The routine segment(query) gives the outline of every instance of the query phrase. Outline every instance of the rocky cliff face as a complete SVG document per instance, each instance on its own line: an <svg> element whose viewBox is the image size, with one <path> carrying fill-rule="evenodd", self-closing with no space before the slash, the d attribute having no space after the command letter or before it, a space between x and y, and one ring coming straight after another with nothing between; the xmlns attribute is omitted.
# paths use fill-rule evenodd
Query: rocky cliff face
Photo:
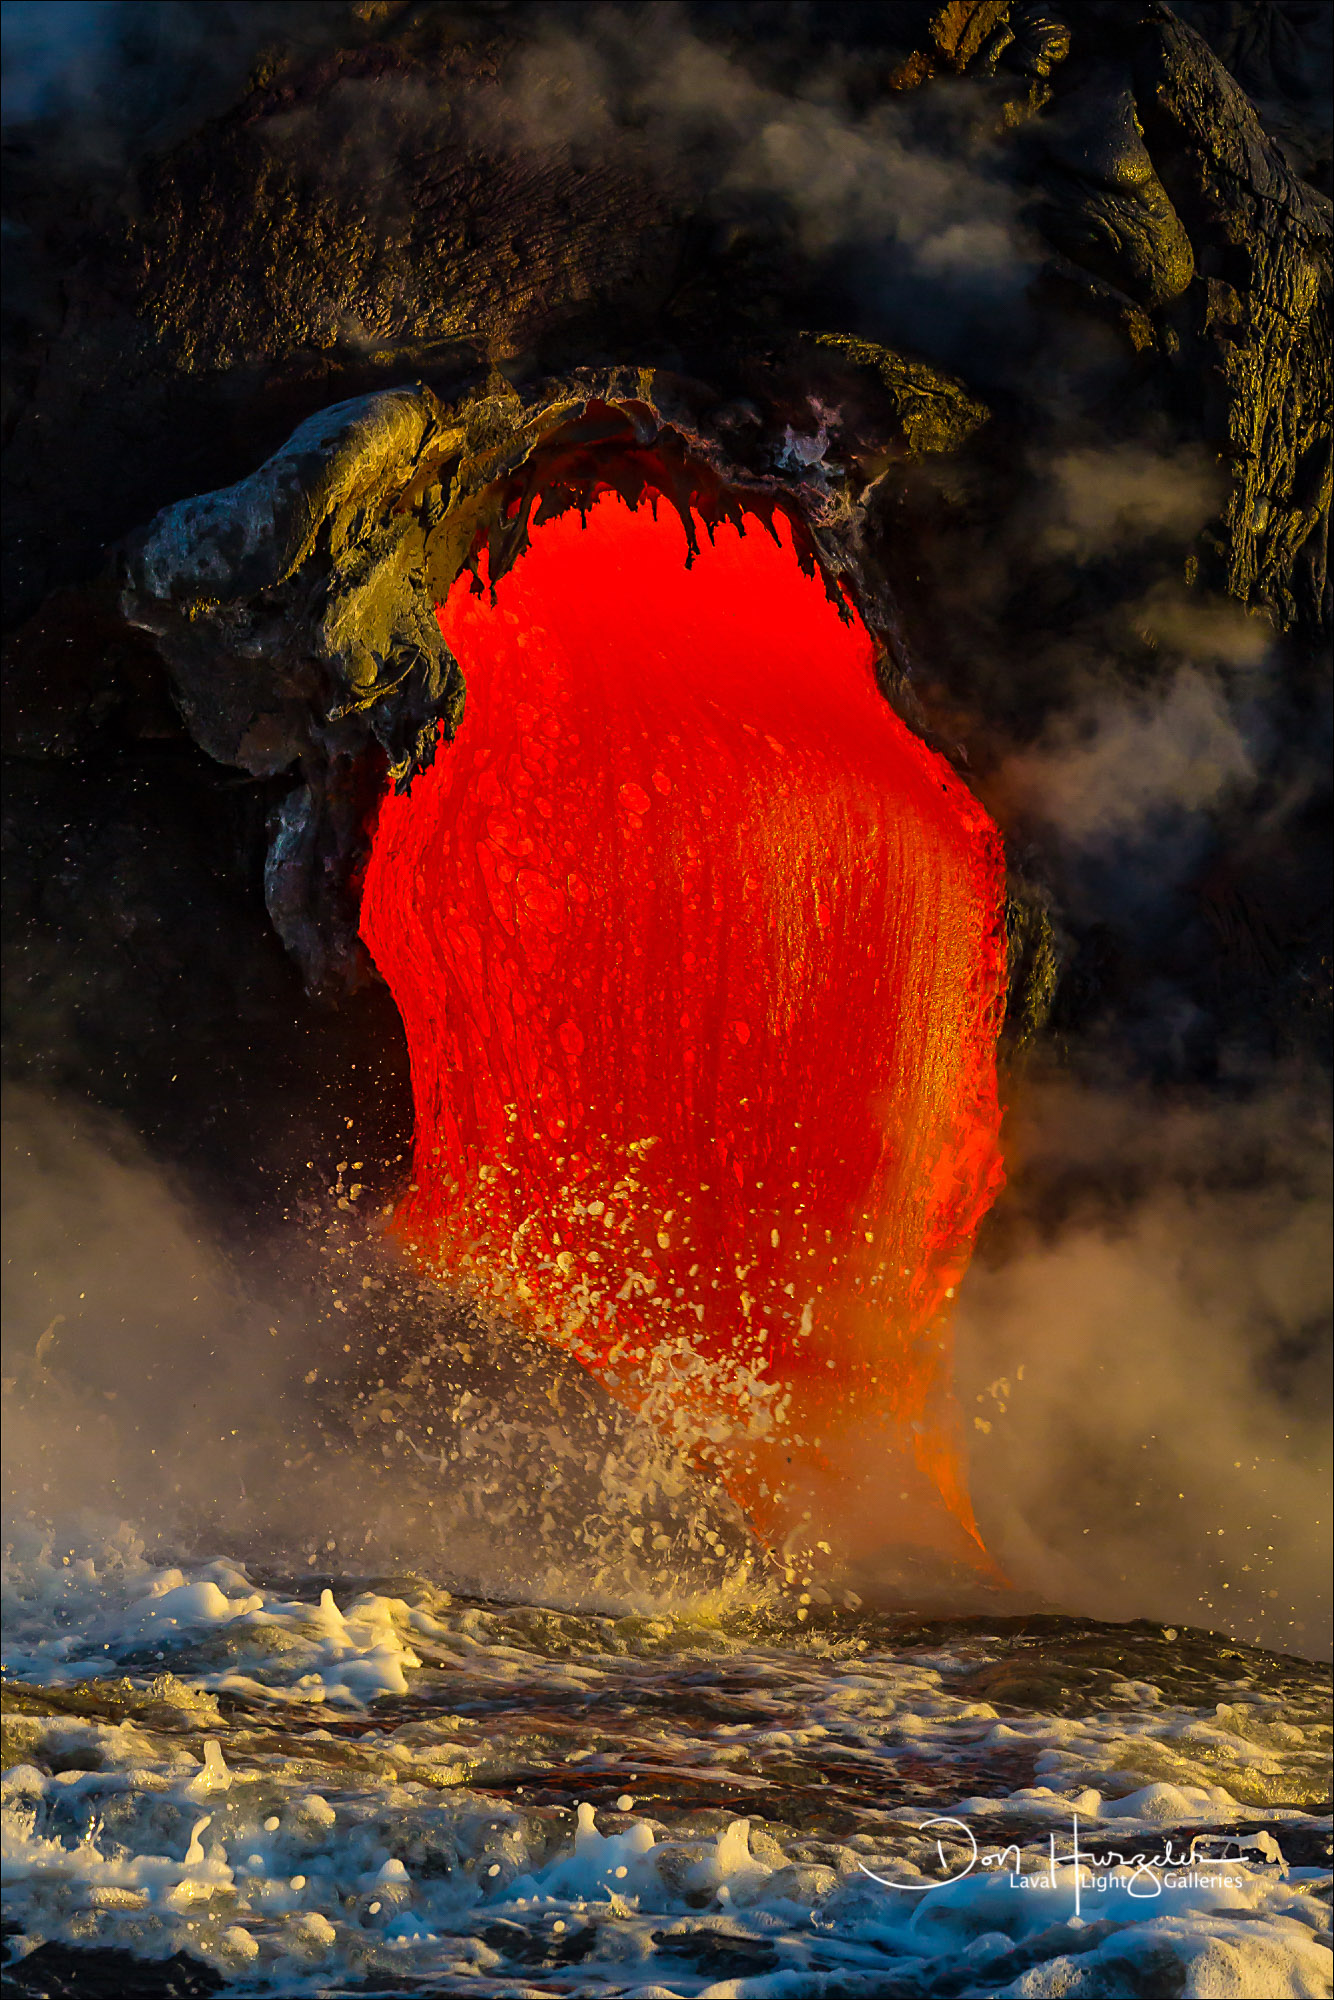
<svg viewBox="0 0 1334 2000"><path fill-rule="evenodd" d="M172 39L109 41L77 76L34 81L7 132L15 258L6 335L7 821L13 1062L115 1106L245 1200L356 1101L392 1132L407 1115L397 1020L357 955L348 916L366 811L385 783L407 783L466 694L427 609L477 544L513 561L532 505L569 504L607 473L705 513L782 508L833 588L852 591L882 646L885 692L964 769L1007 831L1013 865L1011 1050L1105 1051L1160 1078L1199 1079L1319 1044L1328 1020L1328 924L1319 782L1331 473L1328 144L1319 116L1319 8L951 4L595 10L506 5L176 7ZM1159 764L1135 832L1070 802Z"/></svg>

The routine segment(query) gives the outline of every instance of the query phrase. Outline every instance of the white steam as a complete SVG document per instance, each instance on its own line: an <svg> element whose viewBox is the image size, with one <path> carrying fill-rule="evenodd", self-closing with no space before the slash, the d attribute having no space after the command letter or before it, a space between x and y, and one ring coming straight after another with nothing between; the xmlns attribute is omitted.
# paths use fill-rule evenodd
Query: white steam
<svg viewBox="0 0 1334 2000"><path fill-rule="evenodd" d="M620 1607L755 1590L753 1550L729 1502L700 1486L651 1425L619 1409L555 1349L460 1309L434 1286L417 1287L388 1252L375 1217L358 1224L350 1203L297 1206L279 1232L245 1247L265 1279L257 1292L238 1281L236 1261L120 1122L22 1087L7 1093L5 1114L4 1483L7 1538L64 1539L71 1552L101 1542L116 1521L169 1559L224 1555L290 1570L383 1574L410 1566L462 1589Z"/></svg>
<svg viewBox="0 0 1334 2000"><path fill-rule="evenodd" d="M1057 718L1040 747L1011 759L1004 774L1011 807L1048 826L1064 846L1081 852L1129 837L1141 845L1160 838L1165 816L1202 813L1254 783L1257 773L1251 746L1215 677L1186 664L1151 688L1098 688L1084 706Z"/></svg>
<svg viewBox="0 0 1334 2000"><path fill-rule="evenodd" d="M1171 452L1155 451L1140 442L1055 453L1047 464L1050 510L1043 540L1052 554L1080 560L1116 552L1156 535L1186 541L1220 510L1224 487L1219 467L1203 450L1187 446Z"/></svg>
<svg viewBox="0 0 1334 2000"><path fill-rule="evenodd" d="M1010 1126L1013 1161L1065 1190L1067 1212L1055 1222L1024 1216L1002 1253L978 1259L962 1291L959 1328L964 1422L971 1427L974 1496L987 1540L1016 1583L1069 1608L1107 1618L1145 1617L1215 1626L1281 1650L1315 1654L1328 1649L1330 1558L1328 1320L1331 1305L1329 1129L1318 1087L1296 1076L1249 1102L1165 1102L1146 1091L1081 1088L1067 1079L1028 1087Z"/></svg>
<svg viewBox="0 0 1334 2000"><path fill-rule="evenodd" d="M475 91L460 106L470 126L487 147L539 156L554 153L634 164L702 208L721 226L752 226L777 213L807 256L838 256L840 271L875 313L883 333L958 343L983 307L1017 301L1042 259L1020 218L1020 197L1003 170L998 145L963 97L941 84L927 106L902 95L862 107L848 93L837 50L827 48L807 64L796 86L780 86L740 56L694 33L679 7L595 10L573 35L553 17L510 61L494 91Z"/></svg>

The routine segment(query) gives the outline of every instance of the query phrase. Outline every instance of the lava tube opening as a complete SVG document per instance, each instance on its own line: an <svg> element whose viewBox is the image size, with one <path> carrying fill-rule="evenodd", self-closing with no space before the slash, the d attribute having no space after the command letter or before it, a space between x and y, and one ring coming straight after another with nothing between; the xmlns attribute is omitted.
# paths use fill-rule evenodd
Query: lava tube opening
<svg viewBox="0 0 1334 2000"><path fill-rule="evenodd" d="M950 1382L949 1303L1001 1175L995 1049L1003 992L1003 858L996 828L950 767L899 720L876 687L870 634L800 568L786 522L720 528L688 569L680 519L604 493L587 512L548 520L491 594L462 575L438 615L467 680L466 713L456 738L410 789L380 804L364 881L361 932L400 1009L410 1054L416 1118L412 1177L394 1226L420 1265L555 1338L723 1481L773 1549L823 1537L852 1574L906 1548L985 1569L964 1482Z"/></svg>

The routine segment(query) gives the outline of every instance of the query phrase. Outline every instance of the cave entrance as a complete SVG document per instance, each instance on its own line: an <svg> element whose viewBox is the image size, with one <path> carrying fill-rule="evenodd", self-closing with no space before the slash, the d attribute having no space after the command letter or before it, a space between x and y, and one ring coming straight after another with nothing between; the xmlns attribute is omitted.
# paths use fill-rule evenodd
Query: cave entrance
<svg viewBox="0 0 1334 2000"><path fill-rule="evenodd" d="M796 1530L837 1538L854 1565L878 1547L927 1546L961 1562L982 1560L959 1464L949 1388L948 1304L1000 1175L995 1057L1003 972L1003 863L996 829L951 769L898 719L877 688L871 637L798 562L787 522L720 526L688 568L679 517L610 494L532 529L530 549L490 592L462 575L438 615L467 680L467 709L457 736L405 795L383 799L365 879L361 931L399 1006L410 1052L416 1119L413 1173L395 1225L420 1262L560 1340L626 1401L647 1409L720 1477L775 1547Z"/></svg>

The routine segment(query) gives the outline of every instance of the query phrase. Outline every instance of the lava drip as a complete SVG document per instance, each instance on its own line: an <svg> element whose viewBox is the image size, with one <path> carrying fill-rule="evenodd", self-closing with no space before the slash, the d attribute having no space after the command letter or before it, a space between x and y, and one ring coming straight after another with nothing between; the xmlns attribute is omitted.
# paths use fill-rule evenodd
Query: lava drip
<svg viewBox="0 0 1334 2000"><path fill-rule="evenodd" d="M422 1265L561 1341L626 1402L650 1412L692 1459L715 1470L772 1545L820 1536L863 1572L898 1547L985 1566L960 1469L950 1384L948 1306L1000 1178L995 1046L1003 989L1003 860L996 828L950 767L905 727L876 688L870 635L799 568L787 527L721 528L687 569L679 519L608 496L534 529L530 551L488 592L462 576L438 616L468 683L463 726L407 794L381 802L364 886L361 931L399 1006L410 1052L416 1116L413 1174L395 1225Z"/></svg>

